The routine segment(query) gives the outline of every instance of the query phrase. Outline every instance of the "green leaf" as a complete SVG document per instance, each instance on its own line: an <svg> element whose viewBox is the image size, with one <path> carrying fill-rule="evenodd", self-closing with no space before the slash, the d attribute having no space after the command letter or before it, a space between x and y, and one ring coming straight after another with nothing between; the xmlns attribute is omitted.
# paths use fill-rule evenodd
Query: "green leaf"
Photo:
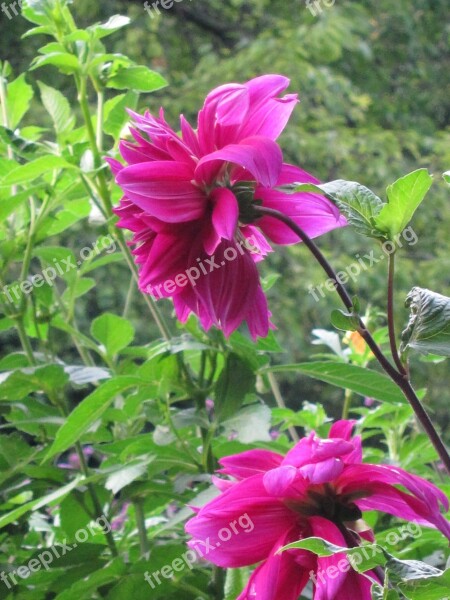
<svg viewBox="0 0 450 600"><path fill-rule="evenodd" d="M105 484L106 489L110 489L115 496L120 490L140 477L147 471L147 467L150 462L154 460L155 456L149 456L145 460L139 459L132 461L128 464L122 467L110 475L108 477Z"/></svg>
<svg viewBox="0 0 450 600"><path fill-rule="evenodd" d="M419 169L399 179L387 188L387 195L389 201L375 218L376 228L389 234L390 239L394 239L395 236L403 231L410 221L432 184L432 177L426 169Z"/></svg>
<svg viewBox="0 0 450 600"><path fill-rule="evenodd" d="M19 184L34 180L51 170L57 168L76 168L61 157L54 155L47 155L36 159L28 163L18 167L0 180L0 186L7 186Z"/></svg>
<svg viewBox="0 0 450 600"><path fill-rule="evenodd" d="M242 405L246 395L255 391L256 376L249 364L236 354L230 353L227 358L226 363L220 375L216 385L215 394L215 407L218 418L225 419L237 412Z"/></svg>
<svg viewBox="0 0 450 600"><path fill-rule="evenodd" d="M390 556L382 547L376 544L367 544L353 548L344 547L338 546L318 537L311 537L287 545L279 549L278 554L290 549L303 549L308 550L321 557L328 557L337 554L345 553L351 566L360 573L370 570L377 566L384 566Z"/></svg>
<svg viewBox="0 0 450 600"><path fill-rule="evenodd" d="M128 89L143 92L153 92L167 86L167 81L158 73L149 69L144 66L132 66L120 69L108 78L107 85L108 88L121 89Z"/></svg>
<svg viewBox="0 0 450 600"><path fill-rule="evenodd" d="M22 16L28 20L39 25L48 25L52 24L51 17L51 11L54 4L53 0L23 0L22 5Z"/></svg>
<svg viewBox="0 0 450 600"><path fill-rule="evenodd" d="M450 185L450 171L446 171L448 172L444 172L442 176L445 182L449 185Z"/></svg>
<svg viewBox="0 0 450 600"><path fill-rule="evenodd" d="M308 184L295 185L295 191L311 191L321 193L331 200L337 206L347 219L349 223L356 231L362 235L379 239L383 239L386 237L375 228L375 219L385 205L380 198L373 193L370 189L356 182L341 180L337 180L318 185Z"/></svg>
<svg viewBox="0 0 450 600"><path fill-rule="evenodd" d="M98 39L108 36L129 24L131 20L128 17L120 15L113 15L107 22L100 24L96 24L88 28L88 30L93 31L94 35Z"/></svg>
<svg viewBox="0 0 450 600"><path fill-rule="evenodd" d="M52 65L58 68L63 74L69 74L78 73L80 70L80 65L77 57L72 54L64 52L55 52L42 56L36 57L33 61L30 67L30 70L34 70L47 65Z"/></svg>
<svg viewBox="0 0 450 600"><path fill-rule="evenodd" d="M428 574L424 573L424 568L420 577L407 577L407 581L399 583L398 587L403 594L410 600L447 600L450 596L450 569L436 574L437 569L428 568Z"/></svg>
<svg viewBox="0 0 450 600"><path fill-rule="evenodd" d="M119 376L115 378L107 381L101 385L78 405L67 418L65 424L57 431L56 438L44 459L47 460L71 447L92 425L95 421L99 419L113 401L117 395L132 387L141 384L142 380L136 377L130 376Z"/></svg>
<svg viewBox="0 0 450 600"><path fill-rule="evenodd" d="M313 362L309 363L302 363L287 365L273 366L266 370L275 371L296 371L319 380L344 389L348 389L365 397L369 397L388 402L399 403L405 403L406 400L402 393L392 381L384 375L370 369L348 364L331 362Z"/></svg>
<svg viewBox="0 0 450 600"><path fill-rule="evenodd" d="M134 328L128 320L110 313L104 313L93 321L91 328L91 333L105 348L108 355L113 356L132 342L134 338L135 332Z"/></svg>
<svg viewBox="0 0 450 600"><path fill-rule="evenodd" d="M227 569L226 573L226 577L224 587L224 600L234 600L239 597L245 586L248 580L249 574L249 568L240 568L238 569L234 568L232 569Z"/></svg>
<svg viewBox="0 0 450 600"><path fill-rule="evenodd" d="M330 319L333 326L337 329L343 331L356 331L359 326L359 319L357 315L348 313L339 309L337 309L332 311Z"/></svg>
<svg viewBox="0 0 450 600"><path fill-rule="evenodd" d="M410 319L406 328L402 334L402 344L400 350L402 354L407 352L411 349L424 354L432 354L440 356L450 356L450 298L423 288L416 287L407 295L406 305L410 310Z"/></svg>
<svg viewBox="0 0 450 600"><path fill-rule="evenodd" d="M137 106L138 95L135 91L130 91L126 94L122 94L105 102L104 113L105 117L104 128L105 133L111 135L114 139L118 139L123 128L130 118L126 110L128 108L135 110Z"/></svg>
<svg viewBox="0 0 450 600"><path fill-rule="evenodd" d="M271 410L267 405L258 403L257 404L247 405L242 408L234 415L221 423L224 429L224 436L231 437L245 444L249 444L258 441L271 441L269 430L271 426Z"/></svg>
<svg viewBox="0 0 450 600"><path fill-rule="evenodd" d="M47 495L29 502L6 514L0 517L0 528L4 527L15 521L28 512L37 510L43 507L51 505L59 501L79 485L83 480L83 476L79 476L68 484Z"/></svg>
<svg viewBox="0 0 450 600"><path fill-rule="evenodd" d="M35 193L39 191L45 186L42 182L40 185L29 187L25 190L17 193L13 196L10 195L10 190L5 188L4 190L0 190L1 194L7 194L11 197L1 198L0 205L0 221L4 221L7 217L17 209L24 200L26 200Z"/></svg>
<svg viewBox="0 0 450 600"><path fill-rule="evenodd" d="M55 130L58 135L72 131L72 130L75 125L75 117L67 99L61 92L41 82L37 82L41 93L41 98L45 108L50 115L54 124Z"/></svg>
<svg viewBox="0 0 450 600"><path fill-rule="evenodd" d="M10 129L15 129L29 108L34 94L32 86L26 83L25 74L22 74L7 86L7 110Z"/></svg>

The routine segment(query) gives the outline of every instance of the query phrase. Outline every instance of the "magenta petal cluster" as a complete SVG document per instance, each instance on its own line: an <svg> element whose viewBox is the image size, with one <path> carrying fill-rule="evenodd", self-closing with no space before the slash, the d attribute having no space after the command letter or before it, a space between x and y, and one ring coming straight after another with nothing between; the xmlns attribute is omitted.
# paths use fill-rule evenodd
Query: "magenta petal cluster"
<svg viewBox="0 0 450 600"><path fill-rule="evenodd" d="M448 511L448 500L440 490L427 481L394 466L363 464L360 436L352 437L353 421L339 421L332 426L328 439L321 439L314 432L304 438L284 456L267 450L252 450L220 460L223 469L219 472L231 476L233 480L215 479L222 493L199 510L186 525L186 530L193 538L188 544L193 548L213 548L206 559L224 568L241 567L259 563L238 600L296 600L309 580L314 584L314 600L371 600L371 580L365 575L359 575L348 565L343 569L342 554L321 558L305 550L295 549L277 553L284 545L308 537L320 537L340 547L357 547L363 540L374 541L373 533L362 519L362 511L376 510L425 526L437 528L450 540L450 524L440 512L441 506ZM254 524L253 530L239 531L236 527L243 515ZM224 538L220 533L234 528L237 534ZM372 580L379 581L377 573L367 572Z"/></svg>
<svg viewBox="0 0 450 600"><path fill-rule="evenodd" d="M345 220L327 199L312 193L283 194L276 186L297 182L318 182L315 178L298 168L284 163L281 150L275 141L283 130L297 102L297 95L278 96L288 87L289 79L279 75L266 75L242 84L228 84L215 89L207 96L195 130L182 115L179 136L165 121L163 111L156 117L147 112L144 116L132 113L136 126L130 130L135 140L121 142L120 151L126 165L110 158L109 162L124 196L115 212L120 218L118 226L132 231L135 257L140 269L140 290L157 298L172 297L178 318L184 323L192 312L197 314L205 330L215 325L228 336L245 321L253 338L268 335L270 315L256 266L272 249L266 238L277 244L291 244L299 241L287 226L270 217L252 220L251 209L255 202L280 211L289 216L312 237L344 225Z"/></svg>

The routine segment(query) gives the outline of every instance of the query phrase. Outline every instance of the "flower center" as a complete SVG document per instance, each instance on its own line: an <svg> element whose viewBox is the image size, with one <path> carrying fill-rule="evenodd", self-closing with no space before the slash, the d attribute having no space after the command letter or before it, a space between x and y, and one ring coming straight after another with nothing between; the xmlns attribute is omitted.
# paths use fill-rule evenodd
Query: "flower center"
<svg viewBox="0 0 450 600"><path fill-rule="evenodd" d="M301 501L287 501L286 503L291 509L305 517L320 516L340 525L346 522L353 522L362 518L361 510L357 506L350 498L340 496L333 487L328 484L311 486L305 499Z"/></svg>

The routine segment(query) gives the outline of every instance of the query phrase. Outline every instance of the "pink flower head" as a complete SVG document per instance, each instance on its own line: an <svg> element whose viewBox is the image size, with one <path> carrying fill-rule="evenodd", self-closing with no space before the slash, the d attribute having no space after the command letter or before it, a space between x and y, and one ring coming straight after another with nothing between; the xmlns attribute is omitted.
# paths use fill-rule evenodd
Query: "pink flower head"
<svg viewBox="0 0 450 600"><path fill-rule="evenodd" d="M140 269L140 289L158 298L172 297L178 318L184 323L192 312L199 316L203 328L218 327L228 336L243 322L247 322L252 337L267 336L270 316L256 266L272 249L265 237L278 244L298 243L298 237L285 225L270 217L256 219L252 209L258 204L281 211L295 220L310 236L314 237L345 224L345 220L327 199L312 193L283 194L276 186L297 182L318 182L315 178L298 168L284 163L281 150L275 141L283 130L297 102L297 95L278 96L288 87L289 79L278 75L266 75L242 84L223 85L209 93L199 114L196 131L181 115L181 135L177 134L165 121L163 110L157 118L148 112L143 116L132 113L136 126L131 131L135 141L123 141L119 146L125 165L112 159L108 161L124 194L116 213L119 217L118 226L132 231L135 257Z"/></svg>
<svg viewBox="0 0 450 600"><path fill-rule="evenodd" d="M314 585L314 600L371 600L371 582L367 576L358 574L346 563L347 568L342 568L345 553L321 558L305 550L297 549L276 553L280 548L299 539L316 536L342 547L356 547L363 540L374 541L373 533L362 519L362 511L377 510L423 525L437 528L450 539L450 524L440 512L440 504L448 510L448 501L444 494L432 484L399 468L387 465L362 464L361 437L352 437L353 421L339 421L332 426L328 439L321 439L314 433L304 438L284 456L267 450L252 450L220 460L223 469L219 472L232 476L234 481L216 479L216 484L223 493L203 507L186 525L186 530L193 538L188 544L199 551L208 543L208 560L221 567L234 568L259 563L238 600L296 600L309 580ZM238 525L243 514L254 524L253 530L239 531ZM379 580L375 572L367 572L372 579ZM222 532L229 530L235 532L230 536Z"/></svg>

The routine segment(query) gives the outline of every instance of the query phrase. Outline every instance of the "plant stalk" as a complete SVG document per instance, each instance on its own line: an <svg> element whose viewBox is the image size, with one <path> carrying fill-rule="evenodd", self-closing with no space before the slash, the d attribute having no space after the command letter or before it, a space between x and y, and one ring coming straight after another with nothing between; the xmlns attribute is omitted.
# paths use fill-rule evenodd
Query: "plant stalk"
<svg viewBox="0 0 450 600"><path fill-rule="evenodd" d="M421 403L405 374L397 370L384 355L360 317L358 317L358 331L366 342L381 366L387 374L401 390L409 402L415 414L436 450L449 475L450 473L450 457L442 440L435 428L428 414ZM274 209L263 207L257 207L254 212L259 216L269 216L277 219L285 224L295 233L311 252L328 276L334 283L336 290L348 311L353 312L353 303L345 287L339 280L334 270L328 261L310 237L289 217Z"/></svg>

